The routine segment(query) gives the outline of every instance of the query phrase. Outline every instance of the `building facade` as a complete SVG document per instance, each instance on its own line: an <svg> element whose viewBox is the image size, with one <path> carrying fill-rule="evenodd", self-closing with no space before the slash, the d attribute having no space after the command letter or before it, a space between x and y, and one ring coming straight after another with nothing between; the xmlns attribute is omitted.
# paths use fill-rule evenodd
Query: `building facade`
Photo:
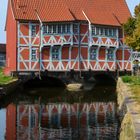
<svg viewBox="0 0 140 140"><path fill-rule="evenodd" d="M123 41L124 37L123 33L122 24L126 22L131 15L126 3L125 0L118 0L120 1L112 0L97 0L99 1L91 0L58 0L60 1L52 0L9 0L7 16L6 28L7 34L7 66L5 70L5 73L17 72L21 73L38 72L42 71L55 72L68 72L72 70L77 72L98 71L117 71L115 70L124 71L132 71L131 54L131 49L125 45Z"/></svg>
<svg viewBox="0 0 140 140"><path fill-rule="evenodd" d="M4 67L6 63L6 44L0 44L0 67Z"/></svg>

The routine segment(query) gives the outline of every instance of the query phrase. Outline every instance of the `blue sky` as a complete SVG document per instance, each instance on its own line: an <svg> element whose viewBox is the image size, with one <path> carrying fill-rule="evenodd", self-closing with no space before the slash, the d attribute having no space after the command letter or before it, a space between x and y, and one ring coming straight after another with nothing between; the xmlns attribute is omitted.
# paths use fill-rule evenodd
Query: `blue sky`
<svg viewBox="0 0 140 140"><path fill-rule="evenodd" d="M7 4L8 0L0 0L0 43L5 43L6 42L5 31L4 31L6 16L7 8ZM140 3L140 0L126 0L130 10L133 16L133 12L136 5Z"/></svg>

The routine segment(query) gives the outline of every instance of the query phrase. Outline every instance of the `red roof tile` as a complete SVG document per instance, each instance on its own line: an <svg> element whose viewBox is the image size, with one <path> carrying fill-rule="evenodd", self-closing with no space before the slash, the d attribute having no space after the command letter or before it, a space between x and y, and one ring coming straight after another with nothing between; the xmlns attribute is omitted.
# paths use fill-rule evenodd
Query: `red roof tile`
<svg viewBox="0 0 140 140"><path fill-rule="evenodd" d="M67 21L82 20L86 20L82 12L83 11L84 11L93 24L98 24L118 26L119 26L127 21L128 17L132 16L131 15L126 3L125 0L12 0L12 5L15 18L15 19L20 20L38 20L36 15L35 10L36 9L40 17L43 22Z"/></svg>

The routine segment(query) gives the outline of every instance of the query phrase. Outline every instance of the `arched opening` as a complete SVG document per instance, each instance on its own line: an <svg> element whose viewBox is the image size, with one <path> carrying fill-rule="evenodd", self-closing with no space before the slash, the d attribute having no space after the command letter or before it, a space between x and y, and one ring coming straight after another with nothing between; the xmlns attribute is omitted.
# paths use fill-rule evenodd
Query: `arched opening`
<svg viewBox="0 0 140 140"><path fill-rule="evenodd" d="M96 84L99 85L108 85L113 86L111 85L116 85L116 77L110 73L101 73L103 74L98 74L94 75L95 81L96 79Z"/></svg>

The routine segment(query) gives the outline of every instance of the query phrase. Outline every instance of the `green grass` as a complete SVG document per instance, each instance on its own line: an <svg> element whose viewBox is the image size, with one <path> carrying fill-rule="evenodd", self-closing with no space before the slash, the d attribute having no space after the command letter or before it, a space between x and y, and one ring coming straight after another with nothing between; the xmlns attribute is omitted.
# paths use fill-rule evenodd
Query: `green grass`
<svg viewBox="0 0 140 140"><path fill-rule="evenodd" d="M133 97L131 98L135 99L139 104L140 102L140 85L130 85L132 91Z"/></svg>
<svg viewBox="0 0 140 140"><path fill-rule="evenodd" d="M131 98L135 99L139 104L140 102L140 76L122 76L122 79L124 83L128 83L132 91L132 95L133 94L132 96L134 96Z"/></svg>
<svg viewBox="0 0 140 140"><path fill-rule="evenodd" d="M122 79L124 83L128 83L134 85L140 85L140 77L136 76L122 76Z"/></svg>
<svg viewBox="0 0 140 140"><path fill-rule="evenodd" d="M3 70L4 69L0 68L0 85L5 85L11 82L16 80L17 79L10 76L5 76L3 72Z"/></svg>

